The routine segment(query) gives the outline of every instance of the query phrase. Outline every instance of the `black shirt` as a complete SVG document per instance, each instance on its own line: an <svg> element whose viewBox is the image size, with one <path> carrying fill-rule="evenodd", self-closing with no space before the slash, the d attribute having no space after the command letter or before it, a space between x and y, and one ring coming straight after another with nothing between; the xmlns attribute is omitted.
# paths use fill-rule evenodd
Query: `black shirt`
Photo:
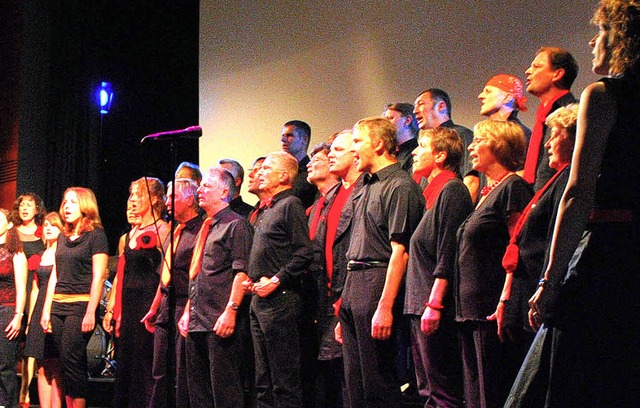
<svg viewBox="0 0 640 408"><path fill-rule="evenodd" d="M293 189L293 195L300 199L305 209L311 206L315 201L317 193L317 188L312 184L307 181L308 172L306 167L310 160L309 156L305 156L299 163L298 174L294 182Z"/></svg>
<svg viewBox="0 0 640 408"><path fill-rule="evenodd" d="M214 215L204 248L201 271L189 284L189 297L191 304L189 327L189 332L208 331L212 330L218 318L226 308L231 292L233 281L237 272L247 272L249 255L252 244L253 229L247 220L227 207Z"/></svg>
<svg viewBox="0 0 640 408"><path fill-rule="evenodd" d="M250 213L254 210L254 207L248 204L243 201L240 195L229 202L229 207L235 212L241 215L246 218L250 217Z"/></svg>
<svg viewBox="0 0 640 408"><path fill-rule="evenodd" d="M457 320L463 321L468 320L483 321L495 311L503 287L505 272L502 266L502 259L509 241L508 220L512 213L521 213L533 196L530 186L518 175L510 175L491 192L483 203L463 222L458 231L458 248L454 284L454 294Z"/></svg>
<svg viewBox="0 0 640 408"><path fill-rule="evenodd" d="M254 223L255 231L248 269L249 276L255 283L263 276L267 277L278 276L282 288L289 288L298 289L300 278L313 259L313 249L310 241L305 210L299 198L293 195L293 189L287 189L275 195L270 206L265 208L258 213Z"/></svg>
<svg viewBox="0 0 640 408"><path fill-rule="evenodd" d="M398 146L397 156L398 163L401 165L402 169L406 171L410 174L412 174L413 157L412 154L413 150L418 146L418 138L411 138Z"/></svg>
<svg viewBox="0 0 640 408"><path fill-rule="evenodd" d="M422 315L430 296L431 290L436 278L444 279L453 283L456 248L456 233L459 226L473 210L473 205L467 187L458 179L452 179L445 184L434 205L425 212L411 239L410 248L410 254L406 277L406 293L404 309L404 314ZM451 289L443 300L445 311L453 316Z"/></svg>
<svg viewBox="0 0 640 408"><path fill-rule="evenodd" d="M347 256L348 260L389 262L391 254L391 241L404 245L406 251L409 252L409 241L422 216L425 205L425 201L419 187L403 169L399 164L395 163L380 170L372 175L365 175L364 186L354 197L354 205L353 228Z"/></svg>
<svg viewBox="0 0 640 408"><path fill-rule="evenodd" d="M62 294L89 294L93 277L93 255L98 254L108 254L108 245L106 236L103 229L96 228L94 230L82 233L77 239L73 240L61 233L58 238L55 256L57 279L57 283L55 289L55 293Z"/></svg>

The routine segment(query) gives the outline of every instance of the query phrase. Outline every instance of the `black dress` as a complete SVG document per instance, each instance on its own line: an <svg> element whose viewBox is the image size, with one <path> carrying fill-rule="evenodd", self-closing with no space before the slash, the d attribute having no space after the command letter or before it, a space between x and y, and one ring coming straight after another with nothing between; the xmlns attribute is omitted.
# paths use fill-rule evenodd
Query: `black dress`
<svg viewBox="0 0 640 408"><path fill-rule="evenodd" d="M131 249L129 245L128 235L123 255L126 261L123 278L121 295L122 311L120 335L116 340L115 347L117 367L113 407L146 407L150 398L153 382L152 374L153 352L153 334L147 331L140 321L147 313L153 300L159 281L159 269L162 259L160 251L155 247L149 248ZM139 243L144 237L146 233L137 238Z"/></svg>
<svg viewBox="0 0 640 408"><path fill-rule="evenodd" d="M54 344L51 336L45 334L40 325L40 321L49 279L54 265L39 265L35 272L38 279L38 294L31 319L29 325L29 332L26 339L25 350L24 355L38 359L57 358L58 352Z"/></svg>
<svg viewBox="0 0 640 408"><path fill-rule="evenodd" d="M508 407L530 407L533 400L536 406L559 407L640 407L640 286L640 185L640 114L640 82L623 78L619 79L604 78L603 82L616 101L616 122L608 138L605 152L597 179L594 208L580 242L570 262L565 276L549 276L549 282L542 295L555 288L559 291L556 303L544 315L549 317L539 331L511 392Z"/></svg>

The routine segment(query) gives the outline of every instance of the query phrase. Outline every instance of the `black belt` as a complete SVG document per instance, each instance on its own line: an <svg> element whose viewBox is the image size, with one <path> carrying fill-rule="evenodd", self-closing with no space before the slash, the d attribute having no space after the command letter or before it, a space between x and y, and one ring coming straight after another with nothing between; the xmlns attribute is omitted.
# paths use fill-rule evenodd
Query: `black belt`
<svg viewBox="0 0 640 408"><path fill-rule="evenodd" d="M388 266L388 262L372 261L365 262L350 260L347 265L347 270L350 271L359 270L363 270L375 268L385 268Z"/></svg>

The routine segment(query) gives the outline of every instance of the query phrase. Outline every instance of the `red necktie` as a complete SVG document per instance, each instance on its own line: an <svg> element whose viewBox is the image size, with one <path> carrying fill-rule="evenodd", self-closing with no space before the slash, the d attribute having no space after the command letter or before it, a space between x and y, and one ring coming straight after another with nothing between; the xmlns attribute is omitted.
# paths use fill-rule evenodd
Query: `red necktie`
<svg viewBox="0 0 640 408"><path fill-rule="evenodd" d="M181 235L181 233L185 227L186 224L180 222L176 228L173 233L173 245L171 249L166 251L162 270L161 277L162 284L166 287L170 283L171 277L172 256L175 254Z"/></svg>
<svg viewBox="0 0 640 408"><path fill-rule="evenodd" d="M191 281L197 276L201 269L203 255L207 237L209 233L209 229L212 222L212 217L207 217L203 223L197 236L189 271L189 277Z"/></svg>
<svg viewBox="0 0 640 408"><path fill-rule="evenodd" d="M269 197L265 199L260 201L259 207L252 212L250 216L249 221L252 225L254 225L258 214L263 210L268 207L272 206L273 197Z"/></svg>

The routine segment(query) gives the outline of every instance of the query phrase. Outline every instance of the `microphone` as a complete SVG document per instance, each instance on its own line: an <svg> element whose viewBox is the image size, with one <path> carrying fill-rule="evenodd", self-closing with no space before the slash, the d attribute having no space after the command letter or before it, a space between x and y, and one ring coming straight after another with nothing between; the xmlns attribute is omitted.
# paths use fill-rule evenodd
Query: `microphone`
<svg viewBox="0 0 640 408"><path fill-rule="evenodd" d="M187 139L196 139L202 137L202 127L195 125L197 126L191 126L184 129L174 130L150 134L142 138L140 143L142 144L147 140L164 140Z"/></svg>

